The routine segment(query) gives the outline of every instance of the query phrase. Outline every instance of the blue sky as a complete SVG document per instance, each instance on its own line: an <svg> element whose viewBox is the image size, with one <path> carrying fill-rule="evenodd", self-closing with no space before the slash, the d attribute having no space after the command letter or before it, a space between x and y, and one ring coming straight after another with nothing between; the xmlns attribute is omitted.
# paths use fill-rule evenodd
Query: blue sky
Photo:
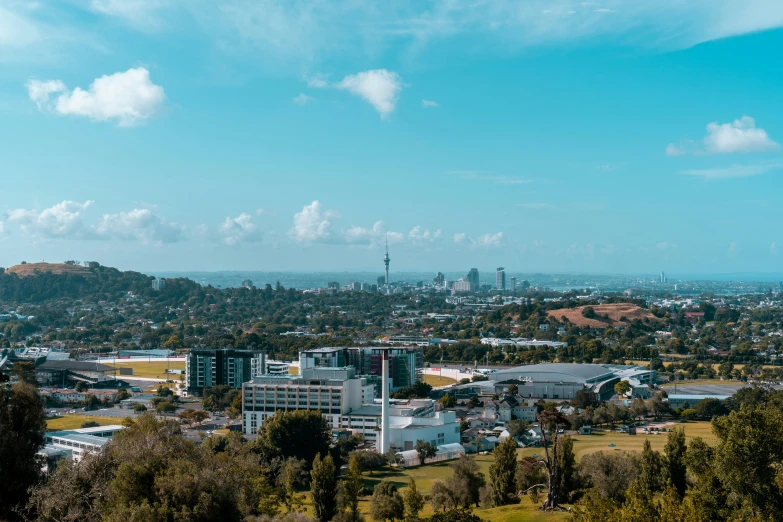
<svg viewBox="0 0 783 522"><path fill-rule="evenodd" d="M777 0L603 1L542 0L416 1L378 4L348 0L66 0L43 2L0 0L0 267L27 261L95 260L128 270L380 270L384 239L388 236L394 268L401 270L457 270L503 266L512 271L666 273L780 272L783 249L783 103L783 4Z"/></svg>

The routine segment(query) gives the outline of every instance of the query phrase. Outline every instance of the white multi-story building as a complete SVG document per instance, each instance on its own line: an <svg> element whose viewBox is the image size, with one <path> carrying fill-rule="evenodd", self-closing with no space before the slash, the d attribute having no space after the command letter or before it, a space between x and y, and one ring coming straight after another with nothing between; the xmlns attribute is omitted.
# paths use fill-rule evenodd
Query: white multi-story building
<svg viewBox="0 0 783 522"><path fill-rule="evenodd" d="M89 453L99 453L107 443L118 431L122 431L125 427L118 425L105 426L90 428L83 428L71 430L47 432L45 436L45 443L44 450L52 454L54 450L63 450L67 453L62 456L67 456L77 463Z"/></svg>
<svg viewBox="0 0 783 522"><path fill-rule="evenodd" d="M321 411L332 428L340 428L342 415L361 408L364 401L374 400L374 385L365 378L356 377L356 371L353 367L333 368L320 368L300 368L300 376L259 376L243 385L243 425L245 434L255 434L266 418L272 416L278 411L309 410Z"/></svg>

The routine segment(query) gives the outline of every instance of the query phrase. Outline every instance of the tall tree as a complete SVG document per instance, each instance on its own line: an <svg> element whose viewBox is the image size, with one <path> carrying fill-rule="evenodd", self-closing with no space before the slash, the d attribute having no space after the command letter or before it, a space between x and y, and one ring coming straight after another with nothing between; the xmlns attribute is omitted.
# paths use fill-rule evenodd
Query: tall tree
<svg viewBox="0 0 783 522"><path fill-rule="evenodd" d="M405 511L405 517L407 521L415 521L419 519L419 514L424 506L424 496L417 490L417 485L413 477L409 477L408 487L403 496Z"/></svg>
<svg viewBox="0 0 783 522"><path fill-rule="evenodd" d="M664 462L665 477L670 481L672 486L681 499L684 497L687 484L686 479L687 470L686 461L686 452L687 448L686 443L684 429L680 428L674 430L668 435L667 442L664 449Z"/></svg>
<svg viewBox="0 0 783 522"><path fill-rule="evenodd" d="M391 482L387 481L383 481L375 486L371 500L370 511L371 516L376 522L388 521L393 522L397 520L401 520L404 516L404 502L398 491L396 486Z"/></svg>
<svg viewBox="0 0 783 522"><path fill-rule="evenodd" d="M511 503L516 489L516 480L517 462L516 457L517 445L515 441L512 437L508 437L494 449L494 460L489 469L489 482L491 490L491 501L494 506L499 506Z"/></svg>
<svg viewBox="0 0 783 522"><path fill-rule="evenodd" d="M25 506L29 497L27 489L36 484L39 479L40 468L34 457L43 444L46 427L43 402L35 386L21 380L9 389L0 384L0 519L13 520L19 518L15 510Z"/></svg>
<svg viewBox="0 0 783 522"><path fill-rule="evenodd" d="M364 488L361 469L356 452L350 456L348 470L342 482L341 499L341 503L346 512L345 520L348 522L356 522L360 520L359 507L359 499Z"/></svg>
<svg viewBox="0 0 783 522"><path fill-rule="evenodd" d="M322 460L320 455L316 455L312 465L311 476L311 497L316 519L320 522L329 522L335 515L337 511L337 487L336 468L332 456L328 455Z"/></svg>
<svg viewBox="0 0 783 522"><path fill-rule="evenodd" d="M639 475L637 479L641 488L652 493L659 491L661 488L661 462L660 455L652 450L649 439L645 439L642 451L640 457L640 462Z"/></svg>
<svg viewBox="0 0 783 522"><path fill-rule="evenodd" d="M486 482L484 474L480 470L473 456L464 455L450 466L452 472L451 476L447 477L445 484L448 489L452 491L453 497L456 501L458 506L466 509L473 505L478 505L480 498L481 489L485 486Z"/></svg>
<svg viewBox="0 0 783 522"><path fill-rule="evenodd" d="M414 447L414 449L419 457L420 465L424 464L426 459L434 457L437 453L437 448L430 443L423 440L419 439Z"/></svg>
<svg viewBox="0 0 783 522"><path fill-rule="evenodd" d="M558 472L557 477L559 494L562 501L567 502L570 498L572 493L576 488L576 464L575 455L573 449L573 440L570 436L566 436L561 439L557 456L557 468Z"/></svg>

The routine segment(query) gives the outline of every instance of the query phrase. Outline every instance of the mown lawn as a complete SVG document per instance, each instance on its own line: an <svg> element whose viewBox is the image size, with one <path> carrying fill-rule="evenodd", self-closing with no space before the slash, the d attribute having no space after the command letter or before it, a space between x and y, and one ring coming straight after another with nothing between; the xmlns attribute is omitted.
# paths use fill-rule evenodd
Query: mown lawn
<svg viewBox="0 0 783 522"><path fill-rule="evenodd" d="M171 379L177 381L182 377L184 380L184 375L167 374L165 369L180 370L185 370L185 361L165 361L153 360L151 361L139 361L116 363L116 368L133 368L134 372L133 377L142 377L160 379ZM115 363L109 363L110 366L115 366Z"/></svg>
<svg viewBox="0 0 783 522"><path fill-rule="evenodd" d="M429 384L434 387L447 386L455 383L457 381L455 379L431 374L423 374L422 376L425 383Z"/></svg>
<svg viewBox="0 0 783 522"><path fill-rule="evenodd" d="M68 415L46 418L47 431L54 431L81 428L84 422L93 421L102 426L107 425L121 425L124 419L120 417L93 416L87 415L70 414Z"/></svg>

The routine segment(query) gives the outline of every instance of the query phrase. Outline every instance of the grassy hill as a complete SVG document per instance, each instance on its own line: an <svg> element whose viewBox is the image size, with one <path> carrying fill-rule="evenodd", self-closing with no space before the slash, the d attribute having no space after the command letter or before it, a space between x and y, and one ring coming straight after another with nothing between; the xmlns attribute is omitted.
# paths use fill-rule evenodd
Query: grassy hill
<svg viewBox="0 0 783 522"><path fill-rule="evenodd" d="M615 303L591 306L595 312L595 317L591 318L583 316L586 306L553 310L547 312L548 316L563 323L563 316L572 324L579 327L602 328L611 327L626 326L637 320L644 322L655 322L659 320L648 310L629 303Z"/></svg>
<svg viewBox="0 0 783 522"><path fill-rule="evenodd" d="M20 277L27 277L35 275L39 273L62 274L71 274L87 276L93 275L88 267L80 265L74 265L62 263L43 263L26 263L13 266L6 269L6 273L15 274Z"/></svg>

